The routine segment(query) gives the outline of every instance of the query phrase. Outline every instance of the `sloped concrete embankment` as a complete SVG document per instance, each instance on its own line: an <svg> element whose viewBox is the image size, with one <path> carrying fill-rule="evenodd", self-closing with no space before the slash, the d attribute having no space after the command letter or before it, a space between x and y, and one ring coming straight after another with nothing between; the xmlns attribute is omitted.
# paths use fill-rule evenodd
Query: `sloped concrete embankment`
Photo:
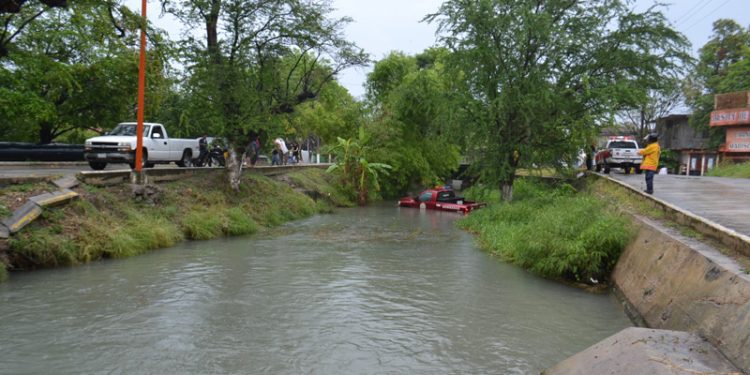
<svg viewBox="0 0 750 375"><path fill-rule="evenodd" d="M743 371L750 372L750 276L736 262L703 243L683 236L646 219L637 218L641 225L637 238L623 253L614 271L613 278L624 298L650 328L695 332L712 344L728 359Z"/></svg>
<svg viewBox="0 0 750 375"><path fill-rule="evenodd" d="M617 291L625 302L627 312L636 322L653 330L625 330L603 341L543 372L547 375L596 373L617 374L731 374L750 373L750 270L744 269L735 261L704 242L686 236L677 230L633 214L633 219L639 226L637 237L623 252L613 273L613 279ZM689 220L675 220L742 254L750 247L744 237L690 214ZM653 200L673 219L689 216L680 210ZM627 187L641 199L652 199Z"/></svg>

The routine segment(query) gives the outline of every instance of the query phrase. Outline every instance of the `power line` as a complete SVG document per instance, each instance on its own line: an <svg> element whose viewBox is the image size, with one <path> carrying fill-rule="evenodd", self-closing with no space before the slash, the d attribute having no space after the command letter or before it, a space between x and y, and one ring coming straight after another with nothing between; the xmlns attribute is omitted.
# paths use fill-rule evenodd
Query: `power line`
<svg viewBox="0 0 750 375"><path fill-rule="evenodd" d="M703 16L703 19L699 20L691 25L683 31L685 32L691 29L700 23L705 19L709 17L717 11L732 1L733 0L727 0L711 11Z"/></svg>
<svg viewBox="0 0 750 375"><path fill-rule="evenodd" d="M709 1L700 2L696 3L690 10L674 22L676 25L681 23L685 23L696 15L698 15L700 10L701 10L714 1L715 0L707 0Z"/></svg>

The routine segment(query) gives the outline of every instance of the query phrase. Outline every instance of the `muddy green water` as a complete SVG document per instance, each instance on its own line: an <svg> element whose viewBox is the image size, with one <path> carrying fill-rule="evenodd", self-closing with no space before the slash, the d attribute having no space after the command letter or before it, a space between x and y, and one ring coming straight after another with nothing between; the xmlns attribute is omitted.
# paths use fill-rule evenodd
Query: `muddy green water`
<svg viewBox="0 0 750 375"><path fill-rule="evenodd" d="M474 245L472 236L454 228L455 214L383 206L349 210L296 222L266 235L205 242L193 242L130 259L101 262L81 267L12 275L11 281L0 285L0 374L529 374L536 373L630 325L614 297L607 295L594 295L533 276L487 255Z"/></svg>

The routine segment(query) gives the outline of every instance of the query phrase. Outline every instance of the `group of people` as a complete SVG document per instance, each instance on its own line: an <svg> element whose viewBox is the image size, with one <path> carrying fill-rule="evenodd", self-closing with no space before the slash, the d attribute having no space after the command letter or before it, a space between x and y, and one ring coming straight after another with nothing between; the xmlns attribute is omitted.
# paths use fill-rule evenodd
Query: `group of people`
<svg viewBox="0 0 750 375"><path fill-rule="evenodd" d="M301 162L301 152L300 145L296 142L292 142L288 148L285 141L281 137L274 139L274 149L272 152L272 156L271 165L278 165L295 164Z"/></svg>
<svg viewBox="0 0 750 375"><path fill-rule="evenodd" d="M288 147L283 138L280 137L273 140L273 148L271 156L271 165L278 165L295 164L301 162L301 150L300 145L296 142L292 142ZM261 152L261 144L259 135L252 135L250 143L247 148L247 159L244 164L245 166L254 167L257 162Z"/></svg>

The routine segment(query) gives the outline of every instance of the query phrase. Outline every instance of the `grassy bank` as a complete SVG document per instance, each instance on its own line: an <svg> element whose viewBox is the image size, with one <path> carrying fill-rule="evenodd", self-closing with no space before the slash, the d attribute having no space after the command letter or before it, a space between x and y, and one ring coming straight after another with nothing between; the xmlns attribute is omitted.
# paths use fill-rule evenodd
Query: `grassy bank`
<svg viewBox="0 0 750 375"><path fill-rule="evenodd" d="M320 212L330 212L334 206L348 206L353 204L336 191L328 175L323 170L310 169L288 175L281 181L253 174L246 174L239 193L230 190L222 173L218 173L156 185L156 192L147 199L134 198L131 186L125 185L103 188L84 186L76 189L82 198L62 207L46 209L41 217L10 239L7 255L11 268L21 270L83 263L104 258L120 258L132 256L154 249L172 246L185 239L203 240L226 236L249 235L265 228L277 226L285 222L310 216Z"/></svg>
<svg viewBox="0 0 750 375"><path fill-rule="evenodd" d="M707 173L708 176L721 177L744 178L750 178L750 162L746 162L744 163L723 163L714 168Z"/></svg>
<svg viewBox="0 0 750 375"><path fill-rule="evenodd" d="M497 203L471 214L460 222L460 226L477 234L479 246L507 261L527 269L534 273L547 278L577 282L590 283L592 279L599 282L607 281L620 254L635 233L629 219L614 210L608 210L605 202L585 192L579 192L568 184L549 185L529 180L520 179L515 183L513 203Z"/></svg>

